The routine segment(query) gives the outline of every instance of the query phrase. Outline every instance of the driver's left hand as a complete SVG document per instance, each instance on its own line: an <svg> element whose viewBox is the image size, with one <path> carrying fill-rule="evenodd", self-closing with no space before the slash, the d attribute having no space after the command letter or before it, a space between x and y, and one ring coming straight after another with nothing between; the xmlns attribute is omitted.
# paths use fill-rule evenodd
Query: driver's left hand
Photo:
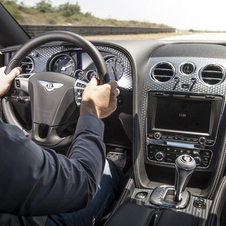
<svg viewBox="0 0 226 226"><path fill-rule="evenodd" d="M0 97L1 97L8 91L10 87L12 82L17 75L21 73L20 72L23 70L19 67L14 68L7 76L4 72L6 67L1 67L0 70Z"/></svg>

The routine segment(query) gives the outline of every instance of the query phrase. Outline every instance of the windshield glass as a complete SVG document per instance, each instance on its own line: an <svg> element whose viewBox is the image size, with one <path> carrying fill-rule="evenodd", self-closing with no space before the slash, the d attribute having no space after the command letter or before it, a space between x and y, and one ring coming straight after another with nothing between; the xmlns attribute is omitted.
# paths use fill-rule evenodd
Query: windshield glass
<svg viewBox="0 0 226 226"><path fill-rule="evenodd" d="M2 3L11 14L24 29L32 37L40 33L52 30L66 30L75 32L89 39L116 40L149 39L160 39L171 38L176 36L180 38L188 35L197 38L197 34L202 34L211 33L208 39L219 37L223 35L225 37L226 26L224 16L224 0L215 0L214 3L202 0L192 0L188 1L174 0L142 0L138 1L124 0L109 0L105 1L99 0L78 0L77 2L65 0L25 0L21 1L13 0L3 0Z"/></svg>

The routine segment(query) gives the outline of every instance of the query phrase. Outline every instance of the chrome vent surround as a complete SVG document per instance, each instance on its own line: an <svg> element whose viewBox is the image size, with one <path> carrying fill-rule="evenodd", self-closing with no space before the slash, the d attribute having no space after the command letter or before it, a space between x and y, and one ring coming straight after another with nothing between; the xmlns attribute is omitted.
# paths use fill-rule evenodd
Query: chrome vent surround
<svg viewBox="0 0 226 226"><path fill-rule="evenodd" d="M174 77L175 73L175 68L171 63L167 62L163 62L156 64L153 68L151 73L151 77L155 80L159 82L167 82L171 80Z"/></svg>
<svg viewBox="0 0 226 226"><path fill-rule="evenodd" d="M20 66L22 69L22 73L31 73L34 69L34 62L32 58L28 56L26 56L22 61L20 64Z"/></svg>
<svg viewBox="0 0 226 226"><path fill-rule="evenodd" d="M216 85L222 83L225 78L225 72L224 68L219 65L211 64L202 68L200 72L200 79L205 83L209 85Z"/></svg>

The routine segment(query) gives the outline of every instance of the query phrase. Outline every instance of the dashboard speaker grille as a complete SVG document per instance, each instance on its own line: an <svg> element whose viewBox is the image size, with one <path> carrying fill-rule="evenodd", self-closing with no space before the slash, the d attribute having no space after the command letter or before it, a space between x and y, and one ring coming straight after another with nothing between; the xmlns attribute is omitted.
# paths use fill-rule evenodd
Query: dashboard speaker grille
<svg viewBox="0 0 226 226"><path fill-rule="evenodd" d="M34 69L34 63L32 59L33 58L31 58L27 56L27 57L24 58L20 64L20 66L22 69L22 73L31 73Z"/></svg>
<svg viewBox="0 0 226 226"><path fill-rule="evenodd" d="M200 73L200 77L203 82L208 84L211 85L215 85L220 83L224 80L225 76L225 74L224 70L221 66L217 65L207 65L202 69Z"/></svg>
<svg viewBox="0 0 226 226"><path fill-rule="evenodd" d="M158 64L153 68L152 73L152 77L153 79L158 81L161 82L167 82L173 78L175 74L175 70L172 64L171 64L167 62L163 62Z"/></svg>

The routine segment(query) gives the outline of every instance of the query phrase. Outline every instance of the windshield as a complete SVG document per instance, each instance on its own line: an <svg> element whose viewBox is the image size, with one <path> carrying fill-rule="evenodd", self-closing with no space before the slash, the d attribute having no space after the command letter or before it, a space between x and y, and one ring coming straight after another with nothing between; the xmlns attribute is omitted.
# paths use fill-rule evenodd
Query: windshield
<svg viewBox="0 0 226 226"><path fill-rule="evenodd" d="M168 39L187 35L197 37L194 35L210 33L210 39L222 36L225 37L226 25L224 17L224 0L215 0L214 3L202 0L191 0L187 1L175 0L142 0L138 1L124 0L108 0L104 1L100 0L79 0L75 2L66 0L23 0L22 2L15 0L3 0L2 3L11 14L23 28L32 37L40 33L52 30L65 30L72 31L81 35L88 39L117 40L148 39Z"/></svg>

